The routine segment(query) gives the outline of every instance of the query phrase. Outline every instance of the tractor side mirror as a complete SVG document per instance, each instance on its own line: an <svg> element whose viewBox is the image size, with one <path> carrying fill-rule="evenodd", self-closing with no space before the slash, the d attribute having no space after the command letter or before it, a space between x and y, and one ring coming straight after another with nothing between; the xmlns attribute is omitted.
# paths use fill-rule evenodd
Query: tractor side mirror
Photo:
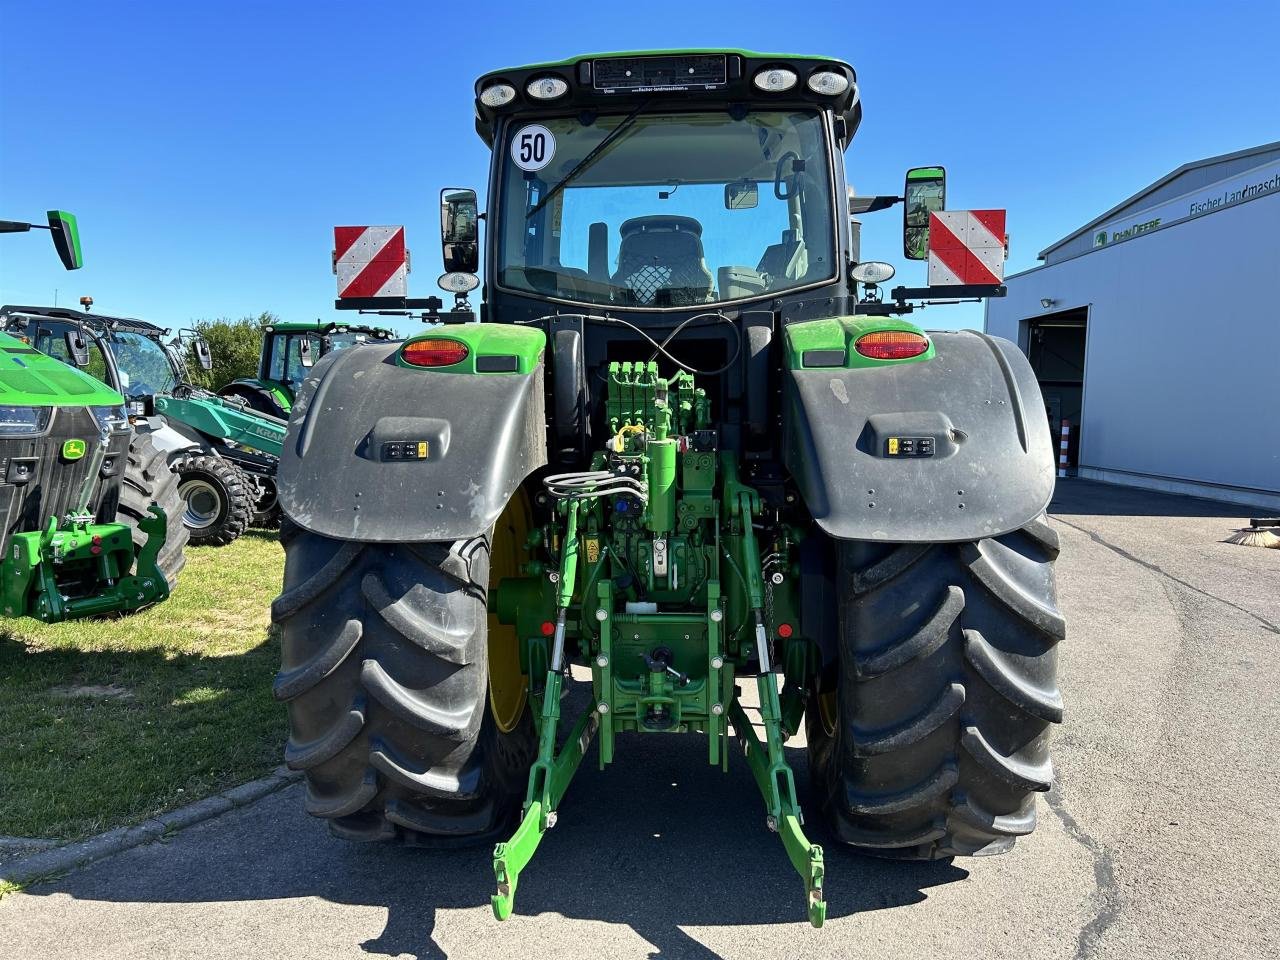
<svg viewBox="0 0 1280 960"><path fill-rule="evenodd" d="M47 212L48 223L56 250L66 270L80 269L83 265L83 261L76 217L66 211L52 210Z"/></svg>
<svg viewBox="0 0 1280 960"><path fill-rule="evenodd" d="M314 363L313 352L310 337L304 337L299 340L299 358L301 365L305 368L311 368Z"/></svg>
<svg viewBox="0 0 1280 960"><path fill-rule="evenodd" d="M69 357L77 368L84 369L89 365L89 351L87 341L82 330L74 328L66 331L64 337Z"/></svg>
<svg viewBox="0 0 1280 960"><path fill-rule="evenodd" d="M905 257L914 260L926 260L928 256L928 246L930 213L945 210L945 170L940 166L912 168L907 172L904 190L904 221L903 232Z"/></svg>
<svg viewBox="0 0 1280 960"><path fill-rule="evenodd" d="M747 179L726 183L724 189L724 208L730 210L751 209L758 206L758 186L756 182Z"/></svg>
<svg viewBox="0 0 1280 960"><path fill-rule="evenodd" d="M441 191L441 233L444 268L447 273L459 272L473 274L478 271L479 261L478 227L479 213L476 193L473 189L457 188L447 188Z"/></svg>
<svg viewBox="0 0 1280 960"><path fill-rule="evenodd" d="M203 371L208 371L212 370L213 364L211 349L207 340L202 337L197 337L193 343L194 351L198 362Z"/></svg>

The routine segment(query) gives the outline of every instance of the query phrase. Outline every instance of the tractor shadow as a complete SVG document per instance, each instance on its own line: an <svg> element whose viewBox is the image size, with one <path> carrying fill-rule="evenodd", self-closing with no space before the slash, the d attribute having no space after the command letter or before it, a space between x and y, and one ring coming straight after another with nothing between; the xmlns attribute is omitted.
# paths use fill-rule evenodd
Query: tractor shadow
<svg viewBox="0 0 1280 960"><path fill-rule="evenodd" d="M763 805L744 759L734 750L727 775L708 765L705 737L621 736L615 764L601 772L592 749L561 808L559 821L521 877L514 915L499 932L514 941L545 936L546 925L530 925L530 918L546 915L626 925L651 945L650 958L706 960L719 956L681 928L788 923L806 928L803 885L791 867L779 839L765 830ZM318 898L334 903L386 907L385 927L377 937L349 945L369 955L441 960L448 955L433 937L439 913L488 907L492 889L491 846L444 852L347 843L331 837L322 823L304 815L299 785L243 809L175 835L166 843L145 846L27 891L33 895L63 893L79 899L111 902L222 903ZM930 888L964 879L969 873L947 862L899 863L860 857L837 844L822 828L816 810L808 814L810 838L825 845L829 924L846 916L921 902ZM787 749L803 794L807 780L804 747Z"/></svg>
<svg viewBox="0 0 1280 960"><path fill-rule="evenodd" d="M1115 516L1183 518L1224 518L1243 524L1252 516L1272 516L1275 511L1259 506L1253 507L1076 478L1058 480L1048 512L1052 516Z"/></svg>

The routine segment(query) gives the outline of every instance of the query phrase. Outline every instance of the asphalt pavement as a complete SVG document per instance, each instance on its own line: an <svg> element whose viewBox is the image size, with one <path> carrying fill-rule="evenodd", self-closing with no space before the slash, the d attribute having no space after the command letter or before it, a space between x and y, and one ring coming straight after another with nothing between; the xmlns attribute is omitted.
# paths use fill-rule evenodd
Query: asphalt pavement
<svg viewBox="0 0 1280 960"><path fill-rule="evenodd" d="M1221 543L1250 513L1244 508L1070 480L1062 482L1051 513L1064 545L1058 575L1069 626L1060 669L1068 716L1054 743L1059 785L1041 801L1038 830L1004 857L905 865L858 857L813 829L827 853L828 923L815 931L803 919L803 891L776 837L765 832L763 808L745 764L737 754L727 775L707 767L701 737L634 737L620 741L618 763L601 773L590 754L543 846L521 879L514 917L500 925L490 915L490 849L440 853L348 844L329 837L322 823L303 815L299 786L0 901L0 958L327 958L333 957L498 958L1000 958L1243 958L1280 956L1280 814L1280 552ZM804 747L788 750L803 785Z"/></svg>

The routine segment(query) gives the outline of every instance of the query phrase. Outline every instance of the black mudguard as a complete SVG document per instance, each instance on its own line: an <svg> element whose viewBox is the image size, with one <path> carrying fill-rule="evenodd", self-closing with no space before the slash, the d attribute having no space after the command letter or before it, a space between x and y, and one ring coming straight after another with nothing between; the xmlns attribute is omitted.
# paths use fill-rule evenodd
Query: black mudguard
<svg viewBox="0 0 1280 960"><path fill-rule="evenodd" d="M452 541L483 534L495 522L523 478L547 462L542 364L529 374L489 375L444 372L397 366L394 359L400 344L379 344L333 352L314 367L296 397L278 471L279 500L286 515L305 529L327 537L368 542ZM427 459L388 459L390 446L426 441Z"/></svg>
<svg viewBox="0 0 1280 960"><path fill-rule="evenodd" d="M1001 535L1024 525L1046 509L1054 488L1055 458L1039 386L1025 356L1011 342L971 331L931 332L937 355L931 360L852 369L804 369L791 371L785 386L784 458L818 527L836 539L908 542L956 542ZM889 438L932 438L934 455L921 457L889 456Z"/></svg>

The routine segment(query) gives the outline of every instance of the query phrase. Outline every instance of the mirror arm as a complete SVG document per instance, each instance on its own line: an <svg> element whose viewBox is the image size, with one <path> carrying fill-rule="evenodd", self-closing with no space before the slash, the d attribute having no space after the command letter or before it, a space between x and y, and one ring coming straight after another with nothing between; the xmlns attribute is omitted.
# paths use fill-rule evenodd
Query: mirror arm
<svg viewBox="0 0 1280 960"><path fill-rule="evenodd" d="M874 196L870 197L858 197L850 198L849 205L849 215L854 215L888 209L895 205L904 201L905 197L889 196Z"/></svg>

